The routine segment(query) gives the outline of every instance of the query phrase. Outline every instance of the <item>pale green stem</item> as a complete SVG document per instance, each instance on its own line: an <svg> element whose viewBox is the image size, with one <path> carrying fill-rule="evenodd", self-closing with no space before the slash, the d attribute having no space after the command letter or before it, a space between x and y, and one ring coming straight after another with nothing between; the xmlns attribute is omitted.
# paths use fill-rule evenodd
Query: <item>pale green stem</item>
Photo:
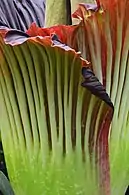
<svg viewBox="0 0 129 195"><path fill-rule="evenodd" d="M67 18L66 13L67 15L66 6L66 0L46 0L46 15L45 20L46 18L45 25L47 27L48 27L60 24L67 24Z"/></svg>

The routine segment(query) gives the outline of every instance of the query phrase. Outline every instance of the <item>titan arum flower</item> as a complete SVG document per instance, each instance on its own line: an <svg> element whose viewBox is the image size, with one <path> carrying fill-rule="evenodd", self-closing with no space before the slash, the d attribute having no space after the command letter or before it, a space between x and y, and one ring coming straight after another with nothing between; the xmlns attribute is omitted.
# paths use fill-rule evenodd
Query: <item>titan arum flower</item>
<svg viewBox="0 0 129 195"><path fill-rule="evenodd" d="M60 25L47 28L43 28L44 18L45 1L34 1L29 0L18 2L14 0L9 4L0 4L2 13L6 6L8 11L3 14L1 19L0 42L0 100L1 104L0 123L1 136L8 173L10 181L16 195L58 195L114 195L123 194L129 182L127 156L129 150L127 141L128 133L128 70L128 52L129 48L128 41L128 9L129 5L128 1L112 1L108 4L106 0L101 1L97 1L97 6L81 4L79 8L73 15L81 20L78 25L70 26ZM62 25L71 23L71 19L67 17L62 17ZM58 16L54 23L59 25L61 17L57 15ZM15 17L10 18L8 13L12 12ZM47 18L49 13L51 4L47 8ZM68 10L62 9L65 15ZM61 8L65 6L68 5L62 3ZM111 101L112 100L115 106L115 111ZM18 21L16 27L14 20ZM4 16L7 21L3 22ZM46 21L47 26L50 20Z"/></svg>
<svg viewBox="0 0 129 195"><path fill-rule="evenodd" d="M84 58L86 58L91 61L92 67L95 74L104 85L111 99L114 104L114 115L113 120L111 126L111 130L109 138L110 148L110 165L111 187L111 194L123 194L129 181L129 169L128 160L129 146L128 142L129 134L129 106L128 102L129 96L128 78L129 72L129 11L129 0L121 0L99 0L96 6L81 4L78 9L73 15L75 17L81 19L80 28L80 32L83 32L79 36L81 40L78 46L82 53Z"/></svg>

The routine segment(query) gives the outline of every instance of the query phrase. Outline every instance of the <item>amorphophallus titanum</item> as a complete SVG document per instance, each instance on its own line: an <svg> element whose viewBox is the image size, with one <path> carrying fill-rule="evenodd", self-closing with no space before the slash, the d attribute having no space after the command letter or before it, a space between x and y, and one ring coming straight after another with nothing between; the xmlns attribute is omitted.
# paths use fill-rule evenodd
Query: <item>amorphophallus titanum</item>
<svg viewBox="0 0 129 195"><path fill-rule="evenodd" d="M122 187L127 184L123 181L123 186L116 182L115 177L110 181L110 171L112 176L116 175L116 169L112 165L112 161L115 165L118 156L118 145L115 141L116 148L113 147L115 154L115 159L110 158L110 168L108 160L108 135L110 128L115 131L113 124L110 126L113 110L112 105L103 87L91 71L92 66L96 75L99 76L100 81L106 81L102 71L108 65L103 62L101 69L94 69L95 64L92 58L96 52L100 52L100 56L105 54L100 47L99 38L97 48L93 41L93 45L94 54L91 48L89 38L94 32L92 28L91 33L82 48L89 48L85 54L88 55L88 60L91 60L91 65L82 59L79 54L60 42L56 36L51 34L56 33L62 42L69 44L69 37L75 35L75 43L70 42L71 47L77 46L81 51L81 44L78 45L79 33L83 29L81 25L87 26L89 23L94 26L93 18L98 19L101 24L98 28L99 31L103 21L106 21L105 13L111 14L106 7L100 9L100 3L95 10L86 12L86 20L85 25L81 22L78 26L60 26L47 29L32 28L27 31L28 34L16 31L12 31L8 32L4 40L1 37L1 44L0 81L0 96L2 104L1 120L0 122L2 139L7 166L11 182L14 188L16 194L58 194L62 195L67 194L90 194L101 195L117 194L125 189ZM60 35L62 27L67 34ZM100 59L97 54L96 59L97 66ZM88 32L86 28L83 33L83 35ZM81 74L81 70L84 78L84 83ZM86 88L81 87L81 82ZM81 54L85 55L83 49ZM115 1L117 6L119 1ZM118 184L114 186L114 181ZM82 9L85 10L84 4ZM116 57L114 57L113 62L115 61ZM96 70L100 73L97 75ZM111 147L111 155L113 151ZM102 5L105 5L103 0ZM32 32L31 29L36 30ZM66 35L69 35L68 39Z"/></svg>
<svg viewBox="0 0 129 195"><path fill-rule="evenodd" d="M128 102L129 96L128 77L129 73L129 12L128 14L129 6L129 0L123 0L122 1L116 0L112 1L98 0L96 6L81 4L78 9L73 15L75 17L81 19L80 30L83 33L78 37L81 39L79 47L84 57L91 61L92 67L96 75L106 88L107 91L114 105L114 115L113 120L111 126L111 131L109 139L110 147L110 168L111 182L112 194L123 194L129 180L129 175L128 173L129 169L128 160L129 147L128 143L129 131L129 106Z"/></svg>
<svg viewBox="0 0 129 195"><path fill-rule="evenodd" d="M33 0L6 0L8 1L1 0L0 3L0 27L6 27L11 29L15 29L25 31L30 27L31 23L35 22L39 27L43 27L44 26L45 16L45 4L46 0L37 0L39 1Z"/></svg>

